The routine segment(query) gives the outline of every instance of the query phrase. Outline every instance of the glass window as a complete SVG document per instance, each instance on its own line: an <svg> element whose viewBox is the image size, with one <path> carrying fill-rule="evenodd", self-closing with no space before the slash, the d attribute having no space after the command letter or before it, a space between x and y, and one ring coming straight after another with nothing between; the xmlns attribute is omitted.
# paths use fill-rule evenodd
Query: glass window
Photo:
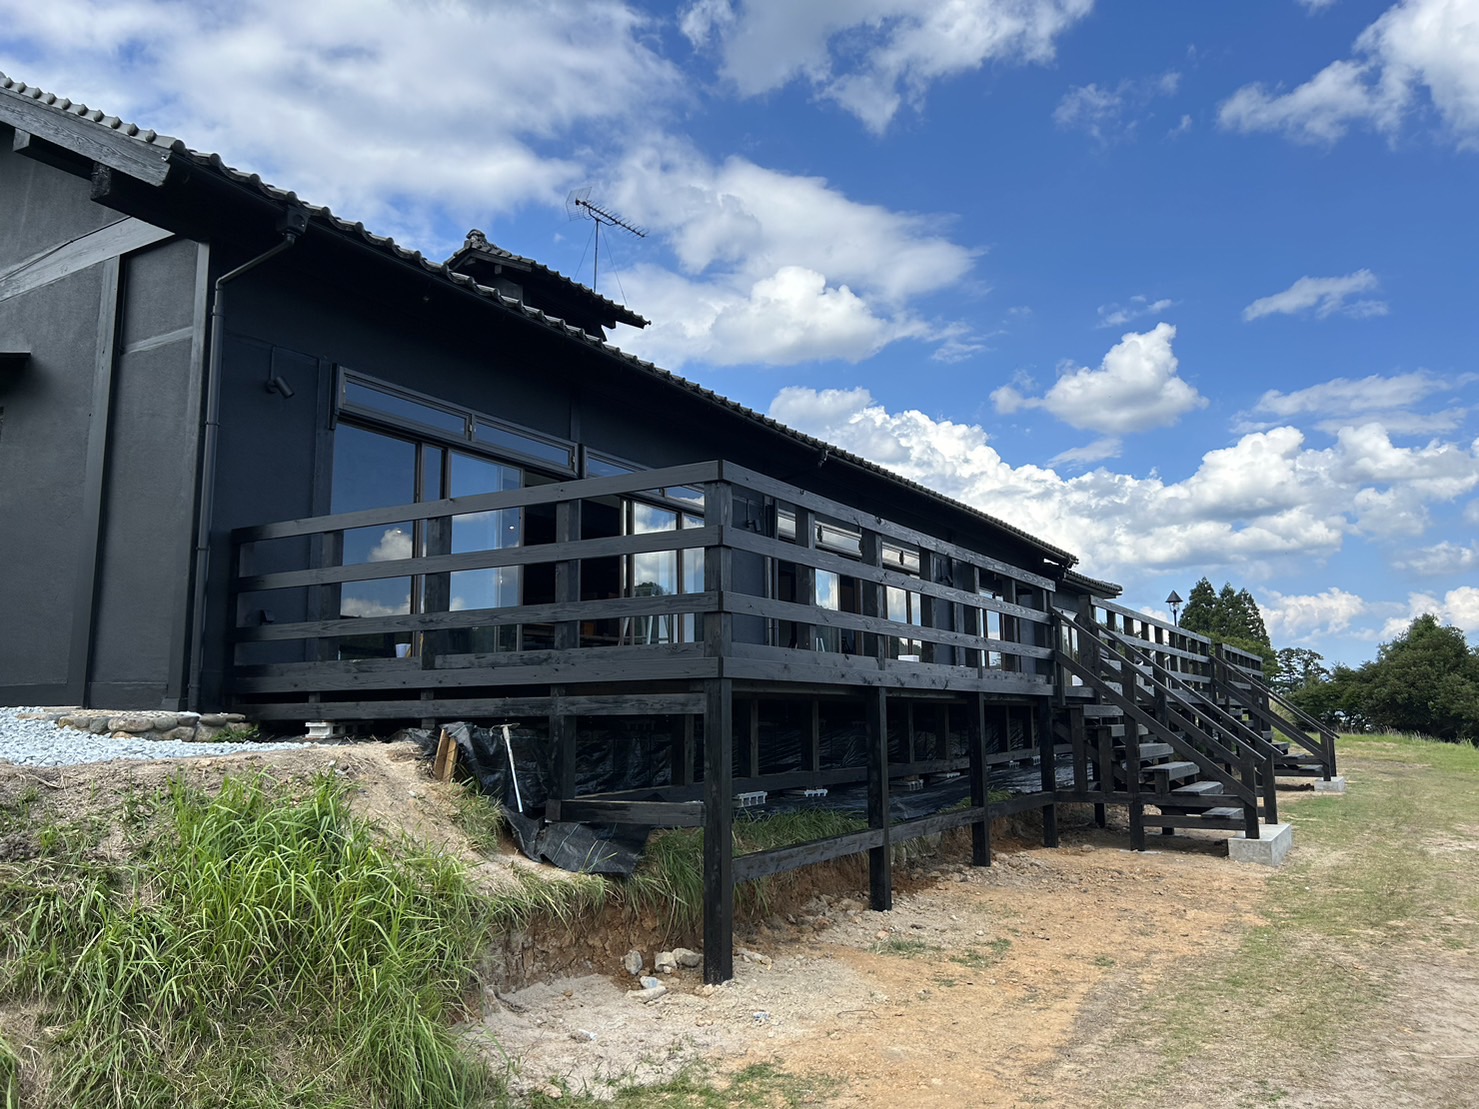
<svg viewBox="0 0 1479 1109"><path fill-rule="evenodd" d="M573 448L568 445L556 443L519 433L508 428L478 419L475 430L475 439L480 442L539 460L546 461L566 470L573 470Z"/></svg>
<svg viewBox="0 0 1479 1109"><path fill-rule="evenodd" d="M396 393L379 389L347 377L343 384L343 405L352 407L437 429L462 438L467 436L467 418L464 414L414 400Z"/></svg>
<svg viewBox="0 0 1479 1109"><path fill-rule="evenodd" d="M406 504L416 501L416 443L348 425L342 425L335 430L331 512L341 513Z"/></svg>
<svg viewBox="0 0 1479 1109"><path fill-rule="evenodd" d="M585 460L585 474L589 477L610 477L621 476L635 472L632 467L614 462L588 453Z"/></svg>

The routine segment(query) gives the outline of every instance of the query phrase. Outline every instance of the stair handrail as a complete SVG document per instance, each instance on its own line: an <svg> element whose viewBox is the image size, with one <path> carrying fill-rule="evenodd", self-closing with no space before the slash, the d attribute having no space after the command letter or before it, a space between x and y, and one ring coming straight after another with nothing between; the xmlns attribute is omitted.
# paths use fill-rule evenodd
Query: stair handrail
<svg viewBox="0 0 1479 1109"><path fill-rule="evenodd" d="M1265 719L1293 742L1321 759L1328 779L1337 773L1336 756L1336 733L1290 702L1258 677L1239 667L1235 667L1219 654L1213 653L1214 673L1243 707ZM1265 711L1233 692L1236 688L1227 672L1236 668L1238 677L1294 717L1292 723L1277 714ZM1319 735L1319 741L1312 740L1305 729Z"/></svg>
<svg viewBox="0 0 1479 1109"><path fill-rule="evenodd" d="M1230 733L1240 744L1254 752L1263 766L1263 789L1266 821L1277 824L1276 762L1279 751L1272 743L1224 708L1188 683L1176 672L1156 661L1151 652L1132 637L1127 637L1111 628L1105 628L1108 635L1129 649L1138 653L1146 664L1161 676L1161 683L1178 696L1180 702L1203 717L1210 717L1215 727ZM1192 704L1191 697L1198 697L1202 704Z"/></svg>
<svg viewBox="0 0 1479 1109"><path fill-rule="evenodd" d="M1121 709L1122 713L1168 744L1179 754L1196 765L1206 776L1223 784L1228 795L1237 798L1244 806L1256 808L1258 793L1254 782L1240 779L1211 756L1198 749L1142 708L1125 691L1113 689L1109 678L1083 665L1061 648L1062 636L1054 636L1060 645L1056 650L1058 664L1090 685L1102 697ZM1256 777L1249 761L1224 746L1217 740L1189 722L1187 726L1198 733L1197 738L1205 743L1223 763L1230 765L1241 763L1245 768L1244 778ZM1058 610L1057 617L1067 625L1090 637L1101 650L1096 652L1101 660L1110 644L1105 642L1097 627L1085 625L1074 615Z"/></svg>

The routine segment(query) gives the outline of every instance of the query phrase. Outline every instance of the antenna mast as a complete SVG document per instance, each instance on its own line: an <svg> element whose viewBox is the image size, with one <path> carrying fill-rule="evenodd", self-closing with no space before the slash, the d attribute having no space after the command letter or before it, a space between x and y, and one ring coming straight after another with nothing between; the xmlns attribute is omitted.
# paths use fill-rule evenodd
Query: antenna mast
<svg viewBox="0 0 1479 1109"><path fill-rule="evenodd" d="M619 228L639 238L645 238L648 233L607 208L593 202L589 199L591 188L573 190L567 199L567 212L571 219L587 218L593 221L595 226L592 290L597 291L599 260L600 231L603 225Z"/></svg>

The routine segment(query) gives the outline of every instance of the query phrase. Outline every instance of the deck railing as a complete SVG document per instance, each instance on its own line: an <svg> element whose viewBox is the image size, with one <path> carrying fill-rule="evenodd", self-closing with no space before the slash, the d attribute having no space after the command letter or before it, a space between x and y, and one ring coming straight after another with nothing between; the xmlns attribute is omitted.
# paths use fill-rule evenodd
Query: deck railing
<svg viewBox="0 0 1479 1109"><path fill-rule="evenodd" d="M666 469L525 487L517 490L263 524L232 533L234 612L229 692L265 719L443 715L466 711L476 698L525 696L542 686L695 680L723 675L740 679L1042 694L1052 686L1051 578L726 462L712 461ZM449 538L458 520L521 513L520 545L453 552ZM672 490L683 490L682 527L636 532L610 528L613 504L672 504ZM517 603L477 609L458 606L457 575L491 571L516 584ZM396 531L399 542L379 544L372 560L345 563L345 537L362 529ZM346 604L348 594L396 582L408 599L393 612ZM684 567L675 592L642 578L654 560ZM689 697L678 691L683 707L651 705L647 711L687 711Z"/></svg>

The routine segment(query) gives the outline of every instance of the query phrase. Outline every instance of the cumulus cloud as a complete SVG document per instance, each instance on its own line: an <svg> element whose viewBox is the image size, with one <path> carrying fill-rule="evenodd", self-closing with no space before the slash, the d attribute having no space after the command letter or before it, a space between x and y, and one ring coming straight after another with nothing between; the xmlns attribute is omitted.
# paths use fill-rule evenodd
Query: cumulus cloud
<svg viewBox="0 0 1479 1109"><path fill-rule="evenodd" d="M1121 327L1134 320L1145 316L1159 314L1174 306L1175 302L1168 298L1152 299L1144 295L1136 294L1123 304L1099 305L1097 326L1103 328Z"/></svg>
<svg viewBox="0 0 1479 1109"><path fill-rule="evenodd" d="M450 2L431 5L372 0L321 0L309 5L270 0L235 6L179 4L157 0L58 0L41 6L0 0L8 56L40 59L55 91L217 152L232 164L293 188L307 200L341 209L381 231L411 240L432 238L437 214L464 228L528 202L557 203L586 172L571 152L571 134L590 123L618 128L685 94L678 70L649 46L649 19L626 5L555 0L539 6ZM11 75L42 82L19 70Z"/></svg>
<svg viewBox="0 0 1479 1109"><path fill-rule="evenodd" d="M1180 74L1169 72L1155 78L1122 80L1112 87L1102 87L1095 83L1073 87L1062 97L1053 114L1054 121L1061 129L1083 131L1103 147L1132 137L1139 125L1138 114L1157 97L1174 95L1179 88ZM1189 117L1183 117L1183 125L1190 125Z"/></svg>
<svg viewBox="0 0 1479 1109"><path fill-rule="evenodd" d="M1446 592L1442 597L1435 594L1415 593L1409 595L1406 612L1387 620L1380 632L1380 639L1388 641L1405 632L1413 619L1425 614L1433 614L1441 623L1450 624L1462 630L1471 638L1479 634L1479 587L1463 586Z"/></svg>
<svg viewBox="0 0 1479 1109"><path fill-rule="evenodd" d="M631 151L619 167L612 200L624 213L667 238L678 260L678 273L647 265L622 274L623 289L656 323L641 333L623 337L623 347L676 369L694 360L723 365L759 362L780 365L821 358L863 359L899 339L938 340L944 358L964 357L977 346L969 329L955 322L928 323L915 317L912 301L965 277L976 255L942 235L934 219L853 201L820 178L782 174L736 156L716 165L682 142L651 142Z"/></svg>
<svg viewBox="0 0 1479 1109"><path fill-rule="evenodd" d="M1338 588L1332 588L1317 594L1303 595L1287 595L1270 590L1260 608L1271 637L1275 642L1304 641L1321 637L1342 635L1352 631L1353 622L1368 615L1370 608L1366 600L1359 596Z"/></svg>
<svg viewBox="0 0 1479 1109"><path fill-rule="evenodd" d="M1105 356L1098 368L1075 367L1064 370L1051 388L1040 397L1028 396L1015 385L1001 386L990 395L999 412L1009 414L1023 408L1041 408L1074 427L1117 435L1173 425L1188 412L1207 406L1207 400L1178 375L1179 363L1171 348L1177 329L1163 322L1147 333L1127 333Z"/></svg>
<svg viewBox="0 0 1479 1109"><path fill-rule="evenodd" d="M1373 299L1349 300L1354 294L1376 290L1378 280L1369 270L1363 269L1342 277L1302 277L1286 290L1255 300L1242 311L1244 320L1249 321L1275 314L1295 315L1312 310L1315 316L1322 319L1337 313L1354 318L1360 318L1387 314L1388 308L1385 302Z"/></svg>
<svg viewBox="0 0 1479 1109"><path fill-rule="evenodd" d="M1479 27L1470 0L1403 0L1389 9L1357 37L1352 58L1337 60L1291 91L1281 92L1256 83L1237 90L1218 110L1222 127L1243 132L1276 132L1299 142L1329 144L1340 139L1355 125L1393 137L1424 91L1460 146L1479 145Z"/></svg>
<svg viewBox="0 0 1479 1109"><path fill-rule="evenodd" d="M679 26L695 48L715 47L720 53L722 74L745 96L761 95L800 79L809 83L819 98L837 103L875 132L883 132L902 107L922 108L929 87L936 81L976 70L987 62L1044 63L1053 59L1056 39L1091 10L1093 0L811 0L805 3L783 0L697 0L682 11Z"/></svg>
<svg viewBox="0 0 1479 1109"><path fill-rule="evenodd" d="M1156 568L1194 568L1200 573L1252 562L1329 557L1379 512L1422 512L1427 504L1452 501L1479 488L1479 443L1466 450L1449 443L1413 448L1395 446L1377 427L1341 439L1325 449L1311 449L1298 429L1286 427L1244 436L1231 446L1207 452L1194 473L1177 481L1097 470L1066 478L1051 467L1009 465L980 426L935 419L917 410L888 412L863 389L821 392L792 386L779 392L769 409L774 418L830 441L1085 556L1087 572L1111 576L1143 573Z"/></svg>
<svg viewBox="0 0 1479 1109"><path fill-rule="evenodd" d="M400 527L395 527L386 530L369 553L368 562L380 562L411 558L413 554L411 534Z"/></svg>
<svg viewBox="0 0 1479 1109"><path fill-rule="evenodd" d="M739 158L718 163L663 130L690 101L682 73L657 51L656 24L633 5L602 0L516 5L455 0L429 5L389 0L328 0L306 6L268 0L227 8L152 0L61 0L44 6L0 0L0 65L14 74L185 140L437 258L451 254L470 225L497 229L497 218L533 204L559 209L573 186L598 183L602 199L653 231L649 257L637 272L621 271L621 297L660 325L621 343L678 369L693 359L791 364L811 358L861 359L905 337L932 341L941 360L961 359L980 349L980 339L960 320L919 320L913 300L961 279L973 265L976 251L950 241L943 220L857 202L819 178L788 175ZM728 5L710 3L688 9L684 26L721 28ZM47 77L19 71L14 56L37 59ZM758 336L752 322L763 313L783 326ZM913 19L900 16L890 34L898 38Z"/></svg>

